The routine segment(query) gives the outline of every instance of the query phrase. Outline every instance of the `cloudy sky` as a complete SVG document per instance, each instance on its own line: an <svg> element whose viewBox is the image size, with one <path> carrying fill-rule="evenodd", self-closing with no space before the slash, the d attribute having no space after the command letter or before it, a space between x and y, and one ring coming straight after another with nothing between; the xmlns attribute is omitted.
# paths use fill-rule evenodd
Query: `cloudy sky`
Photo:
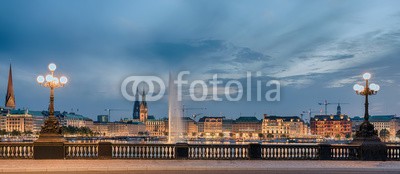
<svg viewBox="0 0 400 174"><path fill-rule="evenodd" d="M240 115L247 116L255 115L261 118L264 113L274 115L298 115L303 111L310 109L318 112L323 108L317 104L322 101L350 103L342 106L343 112L352 116L363 114L363 98L352 92L352 86L357 82L361 82L361 74L369 70L373 75L373 81L381 85L382 91L371 99L371 114L398 114L400 105L400 70L400 1L336 1L330 0L284 1L172 1L15 1L0 1L0 90L0 95L5 97L9 62L12 61L17 107L35 110L47 109L48 91L37 84L35 80L37 75L46 73L48 63L53 62L58 65L57 73L68 75L70 82L65 88L56 90L56 109L69 111L78 109L80 113L92 118L99 114L105 114L105 108L127 109L129 111L113 112L112 116L114 120L123 117L131 117L132 103L121 96L121 83L126 77L134 75L158 75L168 84L168 73L187 70L192 73L185 77L189 80L208 80L215 74L225 82L234 79L246 83L246 72L261 72L261 76L255 77L250 88L255 89L255 80L260 80L264 87L267 80L279 80L281 84L281 102L255 101L211 101L195 102L186 97L183 103L189 107L205 107L207 110L192 110L185 114L202 113L206 115L225 116L235 118ZM163 98L160 102L149 102L149 113L161 118L167 115L167 99ZM328 112L334 112L336 105L329 105ZM269 89L263 88L262 93Z"/></svg>

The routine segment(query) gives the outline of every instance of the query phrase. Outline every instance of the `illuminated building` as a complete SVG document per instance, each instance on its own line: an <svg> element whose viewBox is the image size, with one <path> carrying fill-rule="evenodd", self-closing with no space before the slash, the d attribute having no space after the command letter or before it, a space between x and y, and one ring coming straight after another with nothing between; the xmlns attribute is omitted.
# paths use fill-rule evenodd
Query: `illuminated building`
<svg viewBox="0 0 400 174"><path fill-rule="evenodd" d="M148 118L146 122L145 123L146 130L149 134L151 136L165 136L167 131L168 120L164 118L162 119L155 119L155 117L153 116L148 116Z"/></svg>
<svg viewBox="0 0 400 174"><path fill-rule="evenodd" d="M21 132L32 132L33 130L33 122L32 115L28 114L28 112L23 110L12 110L6 117L6 129L4 129L8 132L11 132L15 130Z"/></svg>
<svg viewBox="0 0 400 174"><path fill-rule="evenodd" d="M198 132L203 133L222 133L223 131L223 123L222 125L223 119L226 117L209 117L205 116L205 117L200 118L198 124Z"/></svg>
<svg viewBox="0 0 400 174"><path fill-rule="evenodd" d="M197 134L198 132L198 127L196 121L189 117L184 117L182 118L183 124L183 129L185 133L189 136L192 136Z"/></svg>
<svg viewBox="0 0 400 174"><path fill-rule="evenodd" d="M236 137L240 136L240 135L245 138L248 137L258 137L258 135L257 134L262 132L262 121L253 116L251 117L240 117L237 119L235 121L233 125L232 133L236 134Z"/></svg>
<svg viewBox="0 0 400 174"><path fill-rule="evenodd" d="M349 117L346 115L317 115L313 118L311 118L310 126L311 128L311 132L313 135L317 135L321 137L322 138L345 138L350 136L352 131L352 124Z"/></svg>
<svg viewBox="0 0 400 174"><path fill-rule="evenodd" d="M302 137L306 135L307 135L307 133L306 124L297 116L269 116L265 114L262 123L262 133L267 136L265 137L278 138L289 138L287 137L293 138Z"/></svg>
<svg viewBox="0 0 400 174"><path fill-rule="evenodd" d="M110 137L117 136L136 136L146 131L146 127L143 123L139 122L130 122L126 123L122 122L109 122L105 123L99 122L94 122L93 125L89 126L89 127L93 132L98 133L103 136L112 136Z"/></svg>

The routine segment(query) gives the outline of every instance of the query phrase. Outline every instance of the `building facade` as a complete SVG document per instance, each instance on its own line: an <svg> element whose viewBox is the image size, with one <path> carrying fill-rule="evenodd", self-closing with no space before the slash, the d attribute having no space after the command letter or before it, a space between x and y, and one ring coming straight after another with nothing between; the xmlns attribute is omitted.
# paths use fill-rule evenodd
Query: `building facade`
<svg viewBox="0 0 400 174"><path fill-rule="evenodd" d="M148 117L149 119L145 122L146 128L146 133L147 131L150 136L166 136L167 131L168 132L167 128L168 123L168 119L162 118L164 119L155 119L154 116L150 116Z"/></svg>
<svg viewBox="0 0 400 174"><path fill-rule="evenodd" d="M198 122L198 132L201 133L222 133L223 131L223 125L222 123L224 118L226 117L210 117L207 116L200 118Z"/></svg>
<svg viewBox="0 0 400 174"><path fill-rule="evenodd" d="M348 138L351 136L352 130L352 123L350 119L347 115L316 115L313 119L312 117L310 124L311 132L313 135L317 135L322 138Z"/></svg>
<svg viewBox="0 0 400 174"><path fill-rule="evenodd" d="M185 134L190 137L196 136L198 133L198 127L196 121L189 117L184 117L182 118L183 124L183 128L181 129L183 129Z"/></svg>
<svg viewBox="0 0 400 174"><path fill-rule="evenodd" d="M258 119L254 116L250 116L252 117L240 117L237 119L235 121L233 125L232 132L236 137L249 138L253 138L258 136L258 134L262 132L262 121Z"/></svg>
<svg viewBox="0 0 400 174"><path fill-rule="evenodd" d="M7 132L18 131L22 133L25 132L32 132L33 130L33 120L32 115L31 115L25 110L11 110L6 116L6 129L5 129Z"/></svg>
<svg viewBox="0 0 400 174"><path fill-rule="evenodd" d="M271 138L296 138L303 137L308 134L307 133L307 126L304 122L304 121L299 118L301 117L295 116L272 116L264 115L264 118L262 122L262 132L266 137Z"/></svg>
<svg viewBox="0 0 400 174"><path fill-rule="evenodd" d="M146 131L146 127L143 123L139 122L130 122L126 123L122 122L109 122L105 123L99 122L94 122L92 126L88 126L92 131L101 135L104 136L112 137L117 136L136 136L141 134L145 132Z"/></svg>

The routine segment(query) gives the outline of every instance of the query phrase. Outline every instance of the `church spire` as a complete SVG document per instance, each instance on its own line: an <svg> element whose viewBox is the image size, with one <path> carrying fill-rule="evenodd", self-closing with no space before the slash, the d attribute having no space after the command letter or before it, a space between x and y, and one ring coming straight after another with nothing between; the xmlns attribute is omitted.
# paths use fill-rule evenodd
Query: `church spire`
<svg viewBox="0 0 400 174"><path fill-rule="evenodd" d="M143 90L142 93L142 104L145 106L147 106L146 97L145 90Z"/></svg>
<svg viewBox="0 0 400 174"><path fill-rule="evenodd" d="M16 105L15 104L15 99L13 86L12 75L12 68L10 63L9 73L8 82L8 84L6 98L5 102L5 106L6 108L10 108L15 109Z"/></svg>
<svg viewBox="0 0 400 174"><path fill-rule="evenodd" d="M140 92L139 94L139 89L137 88L135 95L135 99L133 109L133 119L139 119L140 115L140 103L139 98Z"/></svg>

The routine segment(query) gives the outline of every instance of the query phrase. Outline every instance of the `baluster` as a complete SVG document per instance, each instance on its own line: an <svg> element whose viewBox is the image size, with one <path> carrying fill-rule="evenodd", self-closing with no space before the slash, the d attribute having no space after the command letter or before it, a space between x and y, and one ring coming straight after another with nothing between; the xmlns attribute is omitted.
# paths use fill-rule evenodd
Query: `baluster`
<svg viewBox="0 0 400 174"><path fill-rule="evenodd" d="M210 158L210 147L205 147L206 149L206 159Z"/></svg>
<svg viewBox="0 0 400 174"><path fill-rule="evenodd" d="M114 145L112 149L113 150L113 154L114 158L118 158L118 145Z"/></svg>
<svg viewBox="0 0 400 174"><path fill-rule="evenodd" d="M160 145L157 149L157 157L158 159L162 158L161 154L162 152L162 148Z"/></svg>
<svg viewBox="0 0 400 174"><path fill-rule="evenodd" d="M122 147L121 145L121 151L122 155L121 153L121 158L125 159L126 157L127 159L127 150L128 146L127 145L123 145Z"/></svg>
<svg viewBox="0 0 400 174"><path fill-rule="evenodd" d="M172 158L175 158L175 148L171 147L172 148L172 152L173 152Z"/></svg>
<svg viewBox="0 0 400 174"><path fill-rule="evenodd" d="M114 152L115 150L114 154L115 152L115 157L118 158L119 158L119 146L118 145L114 147Z"/></svg>
<svg viewBox="0 0 400 174"><path fill-rule="evenodd" d="M137 146L133 146L133 151L134 149L133 156L135 158L139 158L138 155L138 151L139 151Z"/></svg>
<svg viewBox="0 0 400 174"><path fill-rule="evenodd" d="M5 154L4 156L4 146L0 146L0 154L1 158L4 158Z"/></svg>
<svg viewBox="0 0 400 174"><path fill-rule="evenodd" d="M131 153L132 155L132 146L128 145L127 147L127 151L126 158L131 158L132 157Z"/></svg>
<svg viewBox="0 0 400 174"><path fill-rule="evenodd" d="M14 157L15 155L15 148L14 150L15 147L14 146L10 146L10 157Z"/></svg>
<svg viewBox="0 0 400 174"><path fill-rule="evenodd" d="M129 158L127 159L131 158L131 152L132 154L131 150L131 146L129 145L127 145L126 148L126 158Z"/></svg>
<svg viewBox="0 0 400 174"><path fill-rule="evenodd" d="M33 154L33 146L28 146L28 158L32 158Z"/></svg>
<svg viewBox="0 0 400 174"><path fill-rule="evenodd" d="M137 149L137 158L142 158L142 146L138 146L136 147Z"/></svg>
<svg viewBox="0 0 400 174"><path fill-rule="evenodd" d="M216 150L215 146L211 148L211 155L214 160L216 157Z"/></svg>

